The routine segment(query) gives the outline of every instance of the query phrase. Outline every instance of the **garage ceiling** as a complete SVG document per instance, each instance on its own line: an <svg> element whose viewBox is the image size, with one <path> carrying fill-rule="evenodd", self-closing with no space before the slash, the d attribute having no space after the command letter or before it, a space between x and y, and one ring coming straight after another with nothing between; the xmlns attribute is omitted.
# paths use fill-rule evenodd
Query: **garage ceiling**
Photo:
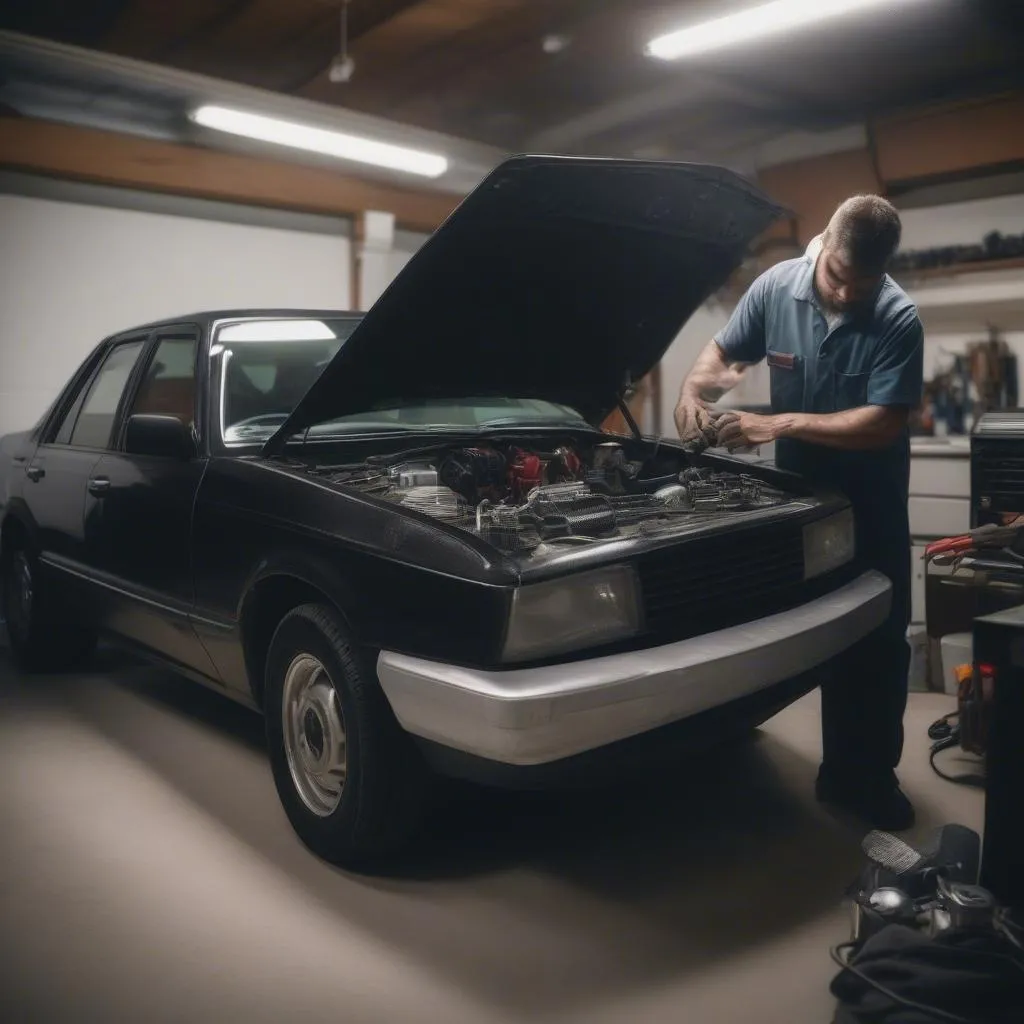
<svg viewBox="0 0 1024 1024"><path fill-rule="evenodd" d="M340 0L44 0L7 0L0 15L1 27L316 100L512 150L688 157L736 152L791 131L825 131L896 108L1024 88L1024 5L997 0L917 0L806 32L790 40L730 51L686 64L664 64L644 57L643 44L660 31L723 12L723 3L706 0L380 0L350 0L348 20L355 74L348 84L330 83L325 72L340 48Z"/></svg>

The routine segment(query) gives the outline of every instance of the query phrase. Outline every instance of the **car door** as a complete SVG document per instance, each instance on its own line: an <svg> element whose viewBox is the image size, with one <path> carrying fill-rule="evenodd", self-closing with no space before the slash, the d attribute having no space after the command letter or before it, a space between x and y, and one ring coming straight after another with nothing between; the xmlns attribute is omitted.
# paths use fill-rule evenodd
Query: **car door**
<svg viewBox="0 0 1024 1024"><path fill-rule="evenodd" d="M77 392L57 414L26 464L22 497L34 527L37 551L44 571L56 574L62 584L71 584L82 597L81 584L87 582L84 534L84 509L89 481L108 444L115 423L118 406L145 345L145 336L116 340L102 353L93 371L85 376Z"/></svg>
<svg viewBox="0 0 1024 1024"><path fill-rule="evenodd" d="M132 415L173 416L195 431L197 419L197 364L199 349L199 329L187 327L160 329L152 338L133 388L120 413L120 426L112 446L92 469L85 506L86 558L92 574L102 582L106 591L103 610L105 628L121 637L183 667L216 679L215 669L192 626L190 616L194 603L191 551L192 514L207 460L197 450L194 458L131 454L124 447L125 426Z"/></svg>

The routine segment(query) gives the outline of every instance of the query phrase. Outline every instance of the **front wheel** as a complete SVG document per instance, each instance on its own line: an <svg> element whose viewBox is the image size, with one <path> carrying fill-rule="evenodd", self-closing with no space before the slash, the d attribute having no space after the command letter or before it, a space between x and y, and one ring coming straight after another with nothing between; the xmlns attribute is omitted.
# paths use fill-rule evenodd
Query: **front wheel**
<svg viewBox="0 0 1024 1024"><path fill-rule="evenodd" d="M291 611L279 624L272 639L267 662L265 719L272 769L277 791L291 824L302 841L323 859L347 867L369 869L399 850L419 824L426 805L429 773L411 739L399 726L375 677L364 667L354 640L340 615L328 605L305 605Z"/></svg>
<svg viewBox="0 0 1024 1024"><path fill-rule="evenodd" d="M12 653L19 668L31 672L52 671L80 667L86 662L96 647L96 633L83 623L75 621L75 611L57 590L52 580L45 579L40 571L38 560L26 545L16 544L6 551L0 565L2 606Z"/></svg>

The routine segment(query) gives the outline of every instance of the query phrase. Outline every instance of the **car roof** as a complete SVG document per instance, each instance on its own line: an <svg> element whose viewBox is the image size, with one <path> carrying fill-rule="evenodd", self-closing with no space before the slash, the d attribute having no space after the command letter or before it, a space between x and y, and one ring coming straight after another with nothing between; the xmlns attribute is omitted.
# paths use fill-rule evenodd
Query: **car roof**
<svg viewBox="0 0 1024 1024"><path fill-rule="evenodd" d="M317 319L360 318L364 316L364 312L349 310L323 310L303 308L249 308L247 309L213 310L195 312L179 316L166 318L121 330L118 334L132 333L137 331L158 329L162 327L192 323L207 327L220 320L256 317L261 318Z"/></svg>

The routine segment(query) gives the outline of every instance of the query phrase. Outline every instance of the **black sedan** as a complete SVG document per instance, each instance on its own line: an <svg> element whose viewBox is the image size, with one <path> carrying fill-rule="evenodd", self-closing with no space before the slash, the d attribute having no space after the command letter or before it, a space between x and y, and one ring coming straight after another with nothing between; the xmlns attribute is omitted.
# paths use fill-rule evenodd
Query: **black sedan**
<svg viewBox="0 0 1024 1024"><path fill-rule="evenodd" d="M768 466L710 453L691 458L680 445L653 438L608 436L598 426L660 357L694 310L728 278L778 210L740 178L713 167L520 157L498 168L414 257L369 313L262 310L207 312L127 330L98 344L35 428L0 440L0 555L3 607L13 655L26 671L81 665L101 634L264 713L276 787L293 826L310 848L334 862L367 867L405 842L424 812L431 778L441 772L507 785L546 785L667 744L706 741L766 718L813 686L814 671L884 621L891 597L888 579L857 568L850 506Z"/></svg>

